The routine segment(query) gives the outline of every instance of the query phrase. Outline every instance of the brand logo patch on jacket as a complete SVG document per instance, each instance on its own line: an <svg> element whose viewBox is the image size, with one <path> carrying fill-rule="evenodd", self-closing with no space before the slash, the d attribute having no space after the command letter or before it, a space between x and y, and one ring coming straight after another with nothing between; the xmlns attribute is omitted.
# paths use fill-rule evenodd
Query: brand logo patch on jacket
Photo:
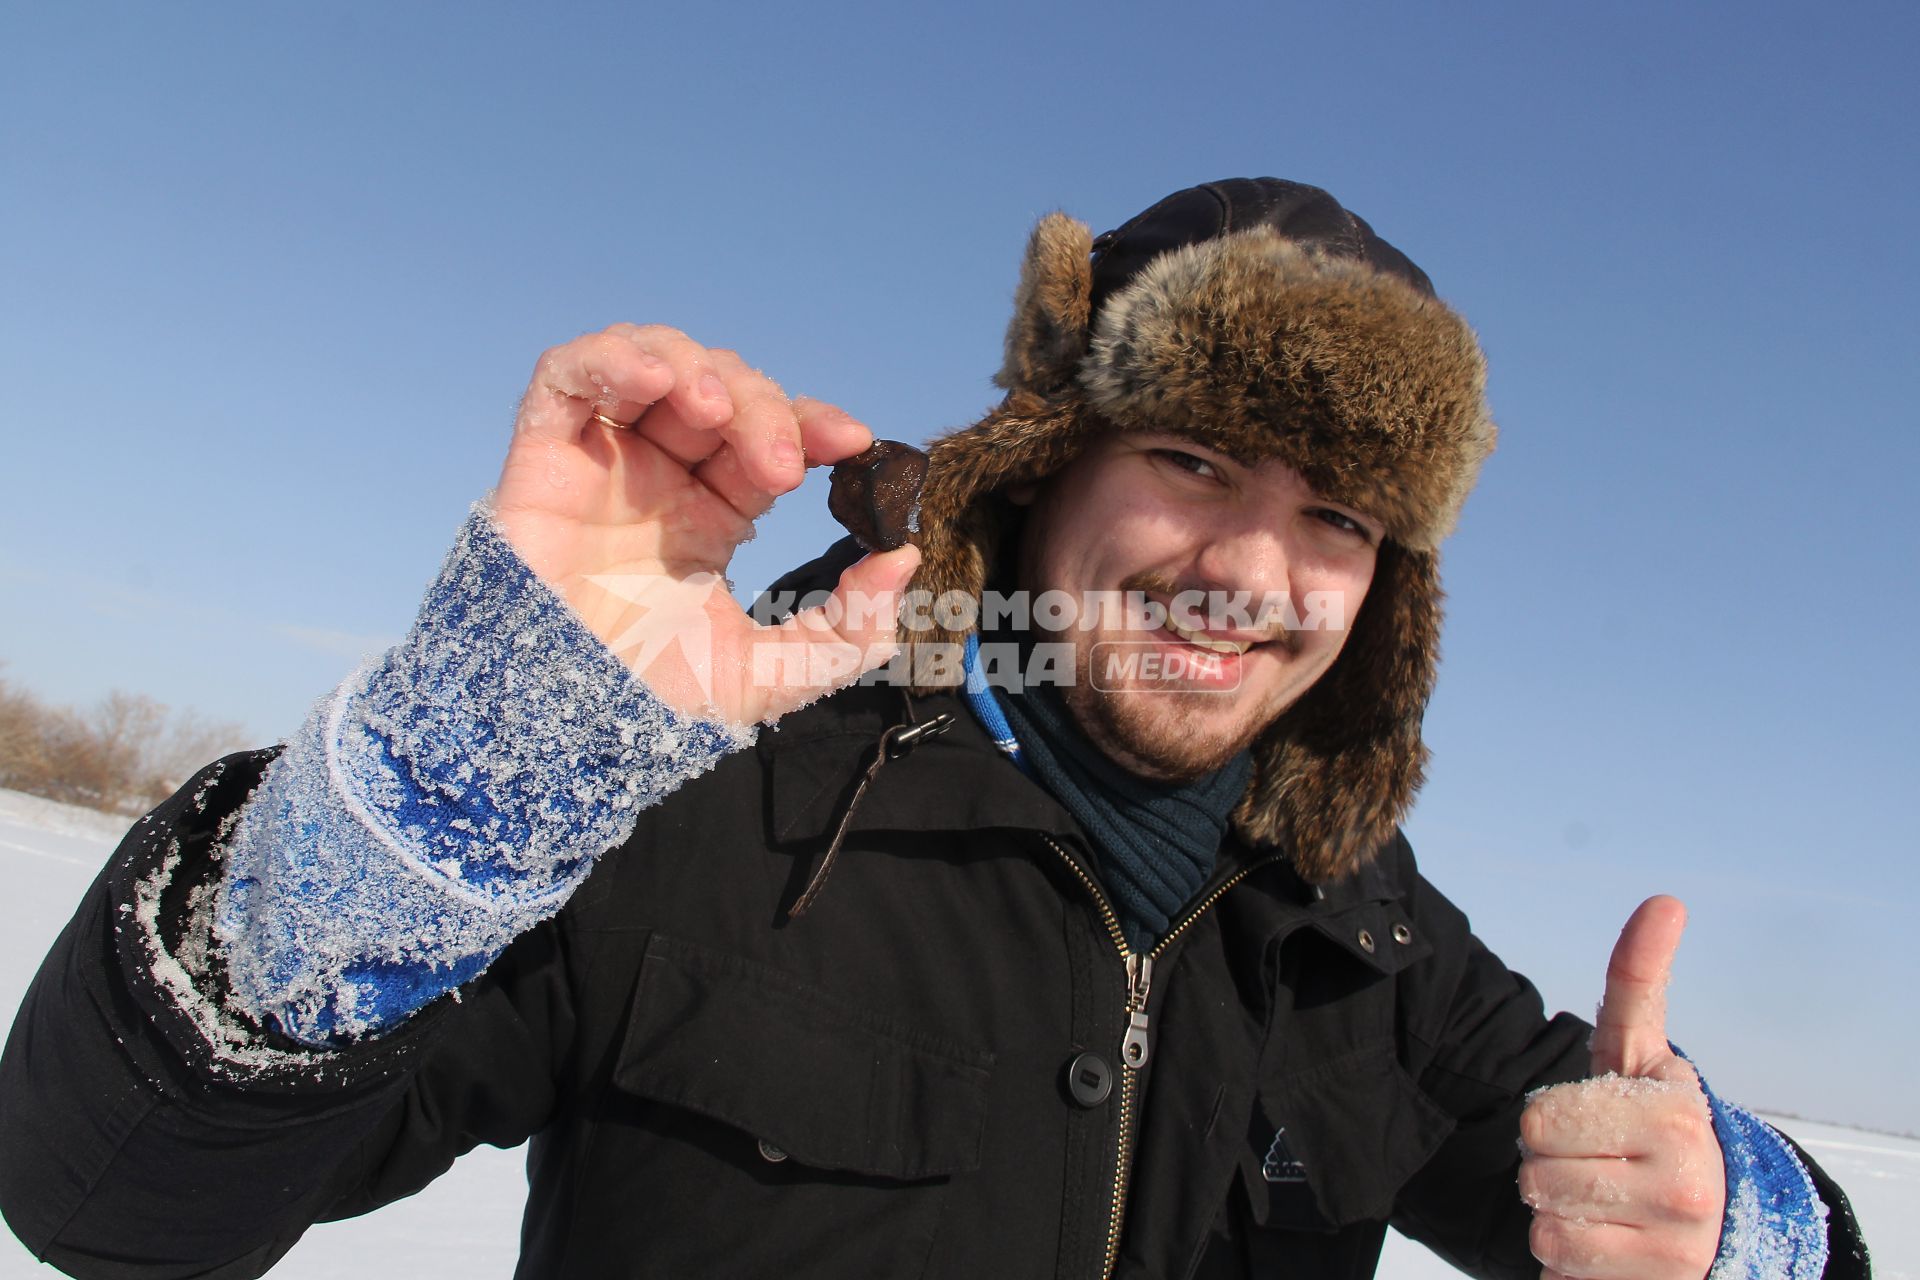
<svg viewBox="0 0 1920 1280"><path fill-rule="evenodd" d="M1304 1165L1294 1157L1285 1137L1285 1129L1283 1125L1276 1132L1262 1163L1262 1176L1268 1183L1300 1183L1307 1180Z"/></svg>

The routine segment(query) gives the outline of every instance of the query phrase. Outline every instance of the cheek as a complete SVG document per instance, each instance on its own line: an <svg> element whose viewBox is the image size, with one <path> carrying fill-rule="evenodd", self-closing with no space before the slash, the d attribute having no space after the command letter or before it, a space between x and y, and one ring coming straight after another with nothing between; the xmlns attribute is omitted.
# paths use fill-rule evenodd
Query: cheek
<svg viewBox="0 0 1920 1280"><path fill-rule="evenodd" d="M1053 519L1030 524L1031 535L1023 538L1022 583L1033 590L1060 589L1074 593L1116 589L1120 580L1147 567L1151 549L1165 538L1157 533L1156 516L1123 504L1115 504L1082 523L1068 525Z"/></svg>
<svg viewBox="0 0 1920 1280"><path fill-rule="evenodd" d="M1312 562L1296 572L1292 585L1295 603L1310 626L1317 618L1317 630L1331 633L1328 638L1338 647L1359 615L1372 581L1376 553L1370 548L1362 554L1334 557Z"/></svg>
<svg viewBox="0 0 1920 1280"><path fill-rule="evenodd" d="M1290 601L1293 613L1292 624L1301 634L1301 643L1304 649L1335 648L1342 644L1357 618L1361 603L1343 580L1302 581L1297 579L1291 584Z"/></svg>
<svg viewBox="0 0 1920 1280"><path fill-rule="evenodd" d="M1058 570L1056 562L1057 544L1044 506L1037 506L1029 509L1021 529L1016 569L1018 589L1035 592L1045 588Z"/></svg>

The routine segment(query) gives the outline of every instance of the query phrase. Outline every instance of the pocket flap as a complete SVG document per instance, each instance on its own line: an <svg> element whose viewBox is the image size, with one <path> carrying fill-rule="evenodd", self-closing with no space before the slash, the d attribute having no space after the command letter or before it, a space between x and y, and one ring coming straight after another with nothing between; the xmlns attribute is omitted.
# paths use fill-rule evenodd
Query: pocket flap
<svg viewBox="0 0 1920 1280"><path fill-rule="evenodd" d="M613 1076L615 1087L647 1099L679 1106L742 1130L806 1166L904 1180L945 1176L978 1168L993 1055L919 1031L752 960L657 935L649 940L627 1032Z"/></svg>
<svg viewBox="0 0 1920 1280"><path fill-rule="evenodd" d="M1432 954L1433 947L1422 931L1416 931L1402 904L1397 902L1368 902L1310 922L1313 928L1342 951L1371 970L1391 976Z"/></svg>
<svg viewBox="0 0 1920 1280"><path fill-rule="evenodd" d="M1452 1117L1426 1098L1387 1046L1347 1054L1331 1062L1272 1081L1261 1089L1241 1167L1257 1222L1270 1227L1328 1229L1363 1220L1385 1221L1400 1188L1423 1166L1455 1126Z"/></svg>

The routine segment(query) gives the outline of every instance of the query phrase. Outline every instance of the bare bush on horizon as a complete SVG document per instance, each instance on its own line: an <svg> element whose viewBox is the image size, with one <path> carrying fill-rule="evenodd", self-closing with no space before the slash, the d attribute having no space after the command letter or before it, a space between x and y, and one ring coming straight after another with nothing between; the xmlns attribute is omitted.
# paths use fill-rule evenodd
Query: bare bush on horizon
<svg viewBox="0 0 1920 1280"><path fill-rule="evenodd" d="M243 727L235 723L210 721L191 711L176 712L147 696L114 689L88 710L52 706L0 676L0 787L111 813L136 816L156 806L205 763L248 745Z"/></svg>

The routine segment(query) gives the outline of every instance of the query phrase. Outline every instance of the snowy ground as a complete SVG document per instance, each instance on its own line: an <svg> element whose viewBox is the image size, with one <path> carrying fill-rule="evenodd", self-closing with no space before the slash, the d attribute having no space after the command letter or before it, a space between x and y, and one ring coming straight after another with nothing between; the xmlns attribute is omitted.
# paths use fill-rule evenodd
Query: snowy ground
<svg viewBox="0 0 1920 1280"><path fill-rule="evenodd" d="M519 1153L481 1149L422 1194L357 1221L316 1227L273 1273L278 1280L483 1280L512 1274L523 1180ZM0 873L7 890L0 894L0 1012L8 1022L44 952L125 827L126 822L0 790ZM1910 1209L1920 1201L1920 1141L1797 1121L1780 1121L1848 1189L1875 1257L1878 1280L1920 1280L1920 1225ZM1414 1245L1391 1236L1380 1274L1390 1280L1437 1280L1457 1274ZM0 1244L0 1280L53 1276L8 1234ZM1818 1099L1806 1099L1799 1109L1817 1114Z"/></svg>

